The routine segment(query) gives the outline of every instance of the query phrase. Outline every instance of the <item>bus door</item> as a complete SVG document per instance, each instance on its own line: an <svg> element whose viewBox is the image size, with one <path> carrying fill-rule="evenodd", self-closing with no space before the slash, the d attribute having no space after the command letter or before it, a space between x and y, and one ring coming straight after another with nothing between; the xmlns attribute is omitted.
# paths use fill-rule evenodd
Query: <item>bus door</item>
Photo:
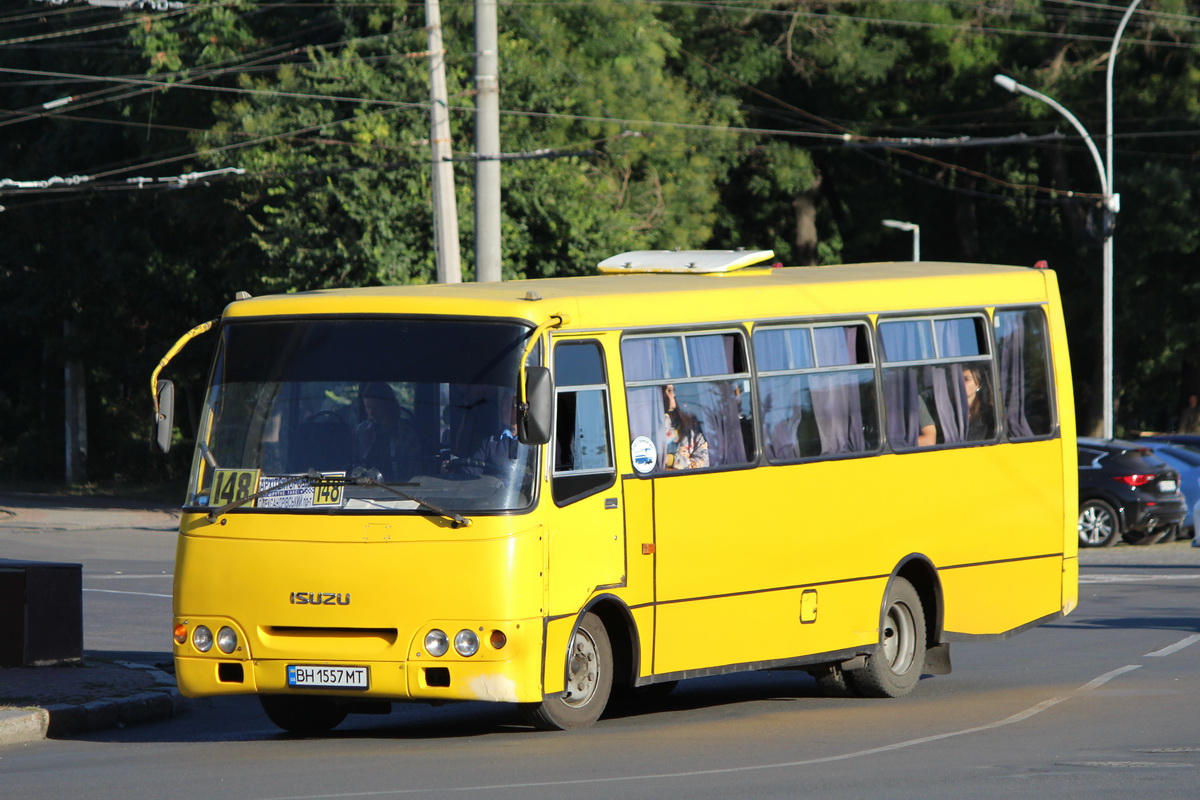
<svg viewBox="0 0 1200 800"><path fill-rule="evenodd" d="M623 506L621 484L616 480L611 403L604 353L600 341L593 337L576 338L555 334L552 358L556 392L555 434L551 443L551 501L556 508L546 515L549 536L548 613L554 615L571 614L580 609L594 590L621 586L625 580Z"/></svg>

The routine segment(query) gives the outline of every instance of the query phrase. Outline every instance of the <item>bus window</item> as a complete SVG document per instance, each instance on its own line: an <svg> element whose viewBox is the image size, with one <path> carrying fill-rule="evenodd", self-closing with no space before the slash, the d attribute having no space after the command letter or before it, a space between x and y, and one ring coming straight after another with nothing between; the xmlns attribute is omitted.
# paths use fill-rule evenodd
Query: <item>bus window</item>
<svg viewBox="0 0 1200 800"><path fill-rule="evenodd" d="M951 317L880 321L879 329L883 352L884 403L887 414L887 431L893 447L900 449L994 439L996 434L994 406L994 371L989 349L985 321L981 314Z"/></svg>
<svg viewBox="0 0 1200 800"><path fill-rule="evenodd" d="M632 444L643 438L653 444L655 458L638 464L648 472L728 466L749 463L754 452L749 373L742 337L737 332L631 336L622 341Z"/></svg>
<svg viewBox="0 0 1200 800"><path fill-rule="evenodd" d="M879 445L874 367L865 323L835 325L756 328L754 332L755 355L760 377L763 448L770 462L786 462L804 458L875 451Z"/></svg>
<svg viewBox="0 0 1200 800"><path fill-rule="evenodd" d="M1054 428L1050 388L1051 379L1045 319L1041 309L1022 309L1011 311L997 310L994 320L999 374L999 385L1002 413L1010 439L1024 439L1050 435Z"/></svg>
<svg viewBox="0 0 1200 800"><path fill-rule="evenodd" d="M608 395L602 351L596 342L570 342L557 345L554 352L556 395L556 430L552 487L554 501L561 506L612 485L616 479L610 433Z"/></svg>

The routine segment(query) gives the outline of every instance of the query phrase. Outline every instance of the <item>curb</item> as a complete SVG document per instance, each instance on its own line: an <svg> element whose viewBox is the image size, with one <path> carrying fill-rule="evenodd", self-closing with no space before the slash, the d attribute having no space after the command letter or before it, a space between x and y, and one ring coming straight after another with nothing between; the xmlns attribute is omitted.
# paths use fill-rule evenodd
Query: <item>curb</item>
<svg viewBox="0 0 1200 800"><path fill-rule="evenodd" d="M174 677L158 670L149 670L157 682L164 686L124 697L99 699L82 704L55 704L44 707L27 707L0 710L0 746L29 743L35 741L164 720L181 715L186 709L186 702L174 685Z"/></svg>

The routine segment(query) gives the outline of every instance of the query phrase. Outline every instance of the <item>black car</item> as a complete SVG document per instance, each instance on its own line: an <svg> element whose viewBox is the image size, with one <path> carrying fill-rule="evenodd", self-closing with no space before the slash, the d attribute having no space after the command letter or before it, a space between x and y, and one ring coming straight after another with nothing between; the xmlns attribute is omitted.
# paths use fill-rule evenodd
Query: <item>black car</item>
<svg viewBox="0 0 1200 800"><path fill-rule="evenodd" d="M1132 544L1150 544L1174 537L1186 513L1186 501L1179 488L1179 474L1149 450L1131 441L1078 438L1080 508L1078 526L1080 547L1112 546L1120 537Z"/></svg>

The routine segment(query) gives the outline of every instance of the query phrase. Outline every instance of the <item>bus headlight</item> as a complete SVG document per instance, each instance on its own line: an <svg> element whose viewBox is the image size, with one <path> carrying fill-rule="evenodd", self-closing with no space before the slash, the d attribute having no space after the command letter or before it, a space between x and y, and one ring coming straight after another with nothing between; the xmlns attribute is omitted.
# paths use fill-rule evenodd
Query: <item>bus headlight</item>
<svg viewBox="0 0 1200 800"><path fill-rule="evenodd" d="M237 649L238 639L236 632L228 626L223 626L218 632L216 640L217 646L222 653L229 654L233 653Z"/></svg>
<svg viewBox="0 0 1200 800"><path fill-rule="evenodd" d="M211 630L206 625L198 625L194 630L192 636L192 644L199 652L207 652L212 648L213 642L213 638Z"/></svg>
<svg viewBox="0 0 1200 800"><path fill-rule="evenodd" d="M434 629L427 634L424 641L425 648L427 653L432 656L437 657L443 656L448 650L449 646L449 640L446 634L442 630Z"/></svg>
<svg viewBox="0 0 1200 800"><path fill-rule="evenodd" d="M454 643L455 649L458 654L465 657L473 656L479 650L479 640L477 635L471 630L464 629L458 632L455 638Z"/></svg>

